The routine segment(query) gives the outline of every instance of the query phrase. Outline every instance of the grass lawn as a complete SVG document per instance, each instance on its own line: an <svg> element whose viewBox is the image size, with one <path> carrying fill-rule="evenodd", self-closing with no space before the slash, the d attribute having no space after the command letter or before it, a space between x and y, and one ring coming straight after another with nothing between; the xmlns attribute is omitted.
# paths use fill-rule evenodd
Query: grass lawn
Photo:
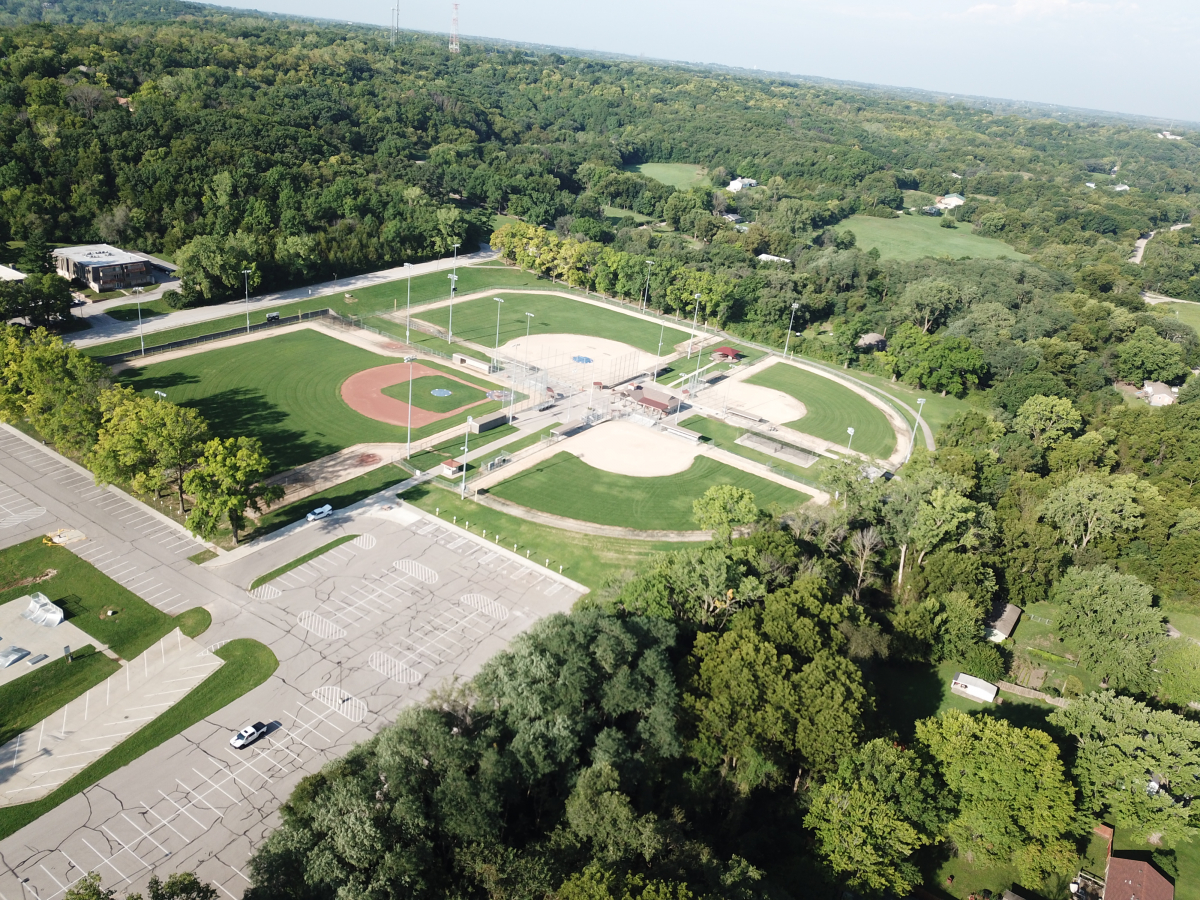
<svg viewBox="0 0 1200 900"><path fill-rule="evenodd" d="M1177 302L1173 303L1159 304L1159 306L1164 306L1171 310L1178 320L1190 326L1194 329L1200 331L1200 303Z"/></svg>
<svg viewBox="0 0 1200 900"><path fill-rule="evenodd" d="M753 491L759 506L765 508L776 502L785 510L794 509L810 499L809 495L746 473L703 457L697 458L686 472L664 477L636 477L613 474L589 466L572 454L565 451L496 485L490 492L496 496L529 508L573 519L645 530L696 530L697 526L692 517L692 503L714 484L730 484Z"/></svg>
<svg viewBox="0 0 1200 900"><path fill-rule="evenodd" d="M746 430L700 415L695 415L679 424L703 435L705 441L719 448L759 463L763 464L812 484L814 480L804 467L779 459L768 454L736 443L736 441Z"/></svg>
<svg viewBox="0 0 1200 900"><path fill-rule="evenodd" d="M990 259L1005 257L1012 259L1029 259L1026 255L997 239L982 237L973 233L969 224L962 223L952 230L940 227L941 218L920 215L904 216L888 219L859 215L855 215L839 224L839 230L851 230L857 238L857 246L864 250L877 247L882 258L912 260L929 256L958 258L967 257Z"/></svg>
<svg viewBox="0 0 1200 900"><path fill-rule="evenodd" d="M423 410L439 413L447 413L466 405L487 399L485 391L465 385L458 381L442 375L417 377L411 383L412 405ZM382 394L407 403L410 389L408 381L383 388ZM449 391L447 396L435 396L432 391Z"/></svg>
<svg viewBox="0 0 1200 900"><path fill-rule="evenodd" d="M359 536L351 534L341 536L332 541L293 560L255 579L250 586L250 591L274 579L339 546L352 540Z"/></svg>
<svg viewBox="0 0 1200 900"><path fill-rule="evenodd" d="M778 390L804 403L807 411L805 416L796 421L782 424L801 432L815 436L844 447L849 437L847 427L856 428L851 448L878 458L887 458L896 448L896 436L886 416L866 399L848 388L820 375L779 363L747 379L748 383Z"/></svg>
<svg viewBox="0 0 1200 900"><path fill-rule="evenodd" d="M967 400L950 396L942 397L938 392L926 390L922 391L905 384L859 370L851 370L846 375L867 383L881 392L887 393L916 410L920 408L917 401L920 397L926 400L921 413L922 422L927 423L935 434L958 413L978 408ZM900 411L911 426L915 426L914 417L905 411ZM923 432L918 438L917 446L924 446Z"/></svg>
<svg viewBox="0 0 1200 900"><path fill-rule="evenodd" d="M640 224L651 221L651 217L633 211L611 206L603 206L602 211L603 215L609 220L609 224L615 225L620 223L621 220L627 217L632 217L636 223Z"/></svg>
<svg viewBox="0 0 1200 900"><path fill-rule="evenodd" d="M160 298L141 303L141 316L143 321L158 316L168 314L175 311ZM138 304L130 304L110 308L104 313L114 319L124 322L138 322Z"/></svg>
<svg viewBox="0 0 1200 900"><path fill-rule="evenodd" d="M412 346L448 356L454 353L458 353L484 361L491 362L491 356L459 342L451 344L443 338L410 328L407 343ZM405 325L403 321L397 322L381 315L377 315L365 320L364 324L397 339L401 343L405 343Z"/></svg>
<svg viewBox="0 0 1200 900"><path fill-rule="evenodd" d="M0 552L0 586L12 585L23 579L39 576L51 569L57 571L53 577L34 585L8 587L0 592L0 603L8 602L39 590L64 611L67 620L124 659L133 659L178 626L193 632L198 614L190 610L174 617L165 614L114 581L64 547L45 544L37 537ZM109 609L118 610L115 616L103 615Z"/></svg>
<svg viewBox="0 0 1200 900"><path fill-rule="evenodd" d="M637 570L653 552L675 550L692 545L668 542L650 542L595 536L566 531L535 523L482 506L470 500L460 500L457 493L427 484L414 487L401 496L404 500L429 513L439 512L440 517L448 521L457 516L457 524L479 534L486 528L489 540L499 535L499 543L529 558L543 564L547 558L555 571L561 565L563 574L595 591L620 572Z"/></svg>
<svg viewBox="0 0 1200 900"><path fill-rule="evenodd" d="M73 651L71 663L64 656L42 663L27 674L0 687L0 745L4 744L98 684L120 669L120 664L89 645Z"/></svg>
<svg viewBox="0 0 1200 900"><path fill-rule="evenodd" d="M0 839L5 838L109 774L121 768L265 682L278 667L278 661L269 648L254 639L233 639L214 654L225 660L225 664L164 713L144 726L41 800L31 803L0 809Z"/></svg>
<svg viewBox="0 0 1200 900"><path fill-rule="evenodd" d="M312 510L326 504L333 506L335 510L345 508L408 478L410 473L396 465L387 464L303 499L271 511L260 519L255 526L242 537L242 544L302 519Z"/></svg>
<svg viewBox="0 0 1200 900"><path fill-rule="evenodd" d="M626 171L636 172L665 184L674 186L682 191L705 182L706 169L699 165L680 163L643 163L643 164L621 167Z"/></svg>
<svg viewBox="0 0 1200 900"><path fill-rule="evenodd" d="M535 313L530 328L530 334L576 334L600 337L625 343L649 353L658 352L661 324L583 302L552 295L537 295L507 292L500 314L500 344L525 336L527 324L526 312ZM494 347L496 336L497 304L491 296L454 305L454 337ZM449 323L449 306L421 313L421 319L445 330ZM688 338L687 332L672 328L665 331L662 344L666 349Z"/></svg>
<svg viewBox="0 0 1200 900"><path fill-rule="evenodd" d="M340 389L346 378L357 372L396 361L314 331L299 331L247 344L228 347L123 371L119 379L139 391L164 390L172 402L193 407L203 414L216 434L258 436L277 471L289 469L361 442L405 442L408 429L383 423L354 412L341 398ZM414 439L439 432L467 418L467 411L456 417L444 419L413 431ZM469 411L474 415L484 415L500 407L500 401L491 401ZM487 390L496 386L464 374L461 378Z"/></svg>
<svg viewBox="0 0 1200 900"><path fill-rule="evenodd" d="M268 312L278 312L282 315L294 315L300 312L330 308L345 316L368 317L405 308L408 298L408 280L401 279L352 291L354 302L346 302L344 292L284 303L250 312L251 324L263 322ZM548 283L531 273L508 267L459 267L458 293L463 294L492 288L503 289ZM245 325L245 313L232 308L231 314L223 318L155 332L147 337L147 346L229 330ZM443 270L412 278L411 291L413 306L448 298L450 266ZM138 349L140 345L137 335L90 346L83 351L92 356L104 356Z"/></svg>

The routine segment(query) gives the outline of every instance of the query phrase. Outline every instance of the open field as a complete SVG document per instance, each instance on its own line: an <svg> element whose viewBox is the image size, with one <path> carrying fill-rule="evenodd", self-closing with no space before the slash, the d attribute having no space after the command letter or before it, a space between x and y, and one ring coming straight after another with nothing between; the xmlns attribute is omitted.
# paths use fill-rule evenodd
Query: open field
<svg viewBox="0 0 1200 900"><path fill-rule="evenodd" d="M552 334L575 334L599 337L624 343L648 353L657 353L662 329L659 323L602 307L553 295L524 294L507 290L500 312L500 345L526 336L527 312L534 312L534 317L529 325L531 335ZM491 347L496 343L497 303L494 298L486 297L453 305L454 337ZM449 306L421 313L419 318L444 330L448 327L450 316ZM689 337L687 332L668 326L662 339L664 351Z"/></svg>
<svg viewBox="0 0 1200 900"><path fill-rule="evenodd" d="M694 530L698 527L692 517L692 503L714 484L731 484L753 491L759 506L765 508L775 502L785 509L793 509L808 501L810 496L703 457L697 458L686 471L675 475L642 478L616 474L591 467L571 453L565 451L492 487L491 493L510 502L555 515L606 525L646 530Z"/></svg>
<svg viewBox="0 0 1200 900"><path fill-rule="evenodd" d="M450 522L456 516L459 526L470 523L470 530L477 533L486 528L489 535L499 534L501 540L510 550L515 543L518 553L541 562L548 558L555 571L562 564L562 573L595 591L621 572L636 570L654 552L675 550L688 545L669 542L651 542L590 535L566 531L535 523L482 506L470 500L460 500L457 493L427 484L414 487L401 496L404 500L431 514L440 509L440 517Z"/></svg>
<svg viewBox="0 0 1200 900"><path fill-rule="evenodd" d="M121 381L140 391L163 390L171 401L196 408L206 417L216 435L250 435L261 439L276 471L289 469L361 442L405 442L407 429L382 423L353 411L340 397L341 384L351 375L392 361L319 332L303 330L251 343L227 347L122 372ZM414 440L440 431L466 419L467 413L441 420L412 432ZM462 373L454 375L488 390L494 386ZM492 402L471 409L471 414L487 413Z"/></svg>
<svg viewBox="0 0 1200 900"><path fill-rule="evenodd" d="M866 399L848 388L822 376L782 363L778 363L746 379L747 383L778 390L802 402L808 413L795 422L777 423L845 447L849 436L846 428L855 427L851 448L878 458L887 458L896 448L896 436L886 416Z"/></svg>
<svg viewBox="0 0 1200 900"><path fill-rule="evenodd" d="M859 215L855 215L839 224L839 230L852 230L857 239L857 245L864 250L877 247L882 258L909 260L930 256L935 257L947 256L952 258L969 257L992 259L1004 256L1013 259L1029 258L1001 241L972 234L970 224L959 224L954 230L940 227L941 218L920 215L904 216L888 219Z"/></svg>
<svg viewBox="0 0 1200 900"><path fill-rule="evenodd" d="M636 223L640 224L651 221L651 217L633 211L611 206L604 206L602 209L603 214L608 221L610 225L617 225L624 217L632 217Z"/></svg>
<svg viewBox="0 0 1200 900"><path fill-rule="evenodd" d="M278 667L278 661L269 648L255 640L240 638L229 642L214 653L226 663L167 711L136 731L99 759L89 765L40 801L0 809L0 839L5 838L109 774L126 765L265 682Z"/></svg>
<svg viewBox="0 0 1200 900"><path fill-rule="evenodd" d="M421 409L438 413L450 412L466 405L487 399L486 391L467 386L456 380L438 375L418 377L411 382L412 405ZM410 389L409 383L405 382L382 389L385 395L407 403ZM443 397L431 393L436 390L450 392Z"/></svg>
<svg viewBox="0 0 1200 900"><path fill-rule="evenodd" d="M196 613L190 610L174 617L165 614L105 575L63 546L43 544L40 536L0 552L0 584L11 584L19 580L41 575L51 568L57 571L54 576L35 585L10 588L0 592L1 604L38 590L64 610L65 619L125 659L133 659L178 626L188 632ZM116 616L103 615L108 608L117 610Z"/></svg>
<svg viewBox="0 0 1200 900"><path fill-rule="evenodd" d="M279 312L284 315L329 308L345 316L368 317L405 309L408 296L408 283L405 278L356 290L352 294L354 301L350 302L340 293L266 307L250 312L251 324L263 322L268 312ZM463 294L493 287L498 289L538 285L539 280L536 275L508 267L459 267L458 293ZM245 325L246 316L231 305L229 316L196 324L159 331L147 336L147 346L215 333ZM449 294L449 267L442 271L414 277L411 284L413 306L447 298ZM92 356L105 356L137 349L140 345L137 335L91 346L83 351Z"/></svg>
<svg viewBox="0 0 1200 900"><path fill-rule="evenodd" d="M682 190L686 190L705 181L706 168L698 165L681 163L645 163L641 164L623 167L623 170L636 172L665 184L670 185Z"/></svg>
<svg viewBox="0 0 1200 900"><path fill-rule="evenodd" d="M1180 302L1159 304L1160 307L1165 307L1173 312L1171 313L1176 316L1178 320L1200 332L1200 303Z"/></svg>

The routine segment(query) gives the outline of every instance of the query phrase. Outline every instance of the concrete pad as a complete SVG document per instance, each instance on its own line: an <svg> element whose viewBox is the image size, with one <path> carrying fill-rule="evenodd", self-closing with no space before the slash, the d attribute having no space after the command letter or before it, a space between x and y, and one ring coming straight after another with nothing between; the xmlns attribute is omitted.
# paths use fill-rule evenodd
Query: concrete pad
<svg viewBox="0 0 1200 900"><path fill-rule="evenodd" d="M28 598L18 598L0 605L0 645L22 647L30 652L29 660L43 653L49 658L36 666L61 657L64 645L76 649L90 644L104 650L107 646L88 635L68 620L52 628L38 625L20 616L28 607ZM0 685L11 682L30 672L31 667L23 660L0 670Z"/></svg>
<svg viewBox="0 0 1200 900"><path fill-rule="evenodd" d="M41 798L184 697L193 688L224 663L176 629L108 679L0 748L0 807L30 802Z"/></svg>

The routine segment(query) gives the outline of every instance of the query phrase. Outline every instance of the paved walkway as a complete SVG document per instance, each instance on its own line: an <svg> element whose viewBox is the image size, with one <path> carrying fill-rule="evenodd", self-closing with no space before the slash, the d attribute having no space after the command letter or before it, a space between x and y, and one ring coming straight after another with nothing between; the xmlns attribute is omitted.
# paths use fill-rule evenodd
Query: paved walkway
<svg viewBox="0 0 1200 900"><path fill-rule="evenodd" d="M347 292L375 285L443 270L454 264L452 257L418 264L407 270L402 266L305 287L250 298L249 302L239 301L184 310L143 320L142 333L147 334L227 317L231 315L313 298ZM81 348L108 341L138 336L138 321L120 322L104 315L104 309L133 303L132 298L127 298L81 307L82 315L92 321L92 328L75 336L68 336L64 339ZM489 249L457 257L457 265L465 267L496 259L497 254ZM148 292L144 298L151 299L154 295Z"/></svg>

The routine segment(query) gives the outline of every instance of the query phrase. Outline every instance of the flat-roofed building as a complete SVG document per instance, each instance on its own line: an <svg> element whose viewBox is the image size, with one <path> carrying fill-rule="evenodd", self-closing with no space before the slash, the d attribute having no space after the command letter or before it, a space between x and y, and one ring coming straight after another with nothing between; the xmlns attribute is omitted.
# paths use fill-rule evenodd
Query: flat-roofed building
<svg viewBox="0 0 1200 900"><path fill-rule="evenodd" d="M67 279L80 282L98 293L115 290L156 284L156 278L153 264L147 259L105 244L98 244L56 249L52 251L58 274Z"/></svg>
<svg viewBox="0 0 1200 900"><path fill-rule="evenodd" d="M20 281L25 279L26 275L14 269L0 265L0 281Z"/></svg>
<svg viewBox="0 0 1200 900"><path fill-rule="evenodd" d="M951 692L979 702L988 703L994 702L998 691L997 686L982 679L963 673L956 673L952 679Z"/></svg>

